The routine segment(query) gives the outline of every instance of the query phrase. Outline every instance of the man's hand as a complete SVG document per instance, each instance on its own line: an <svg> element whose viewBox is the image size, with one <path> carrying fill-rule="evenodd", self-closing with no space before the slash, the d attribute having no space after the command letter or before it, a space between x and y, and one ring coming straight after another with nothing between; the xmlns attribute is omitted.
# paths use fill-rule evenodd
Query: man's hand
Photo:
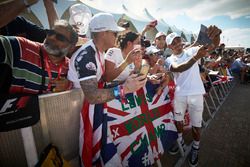
<svg viewBox="0 0 250 167"><path fill-rule="evenodd" d="M153 84L160 84L162 81L164 74L165 73L158 73L150 75L146 78Z"/></svg>
<svg viewBox="0 0 250 167"><path fill-rule="evenodd" d="M65 91L69 89L71 84L70 81L65 78L61 78L59 79L58 79L54 81L53 80L53 84L55 84L55 89L54 87L53 92L58 92Z"/></svg>
<svg viewBox="0 0 250 167"><path fill-rule="evenodd" d="M141 87L145 86L147 79L146 80L145 76L138 76L138 74L131 74L126 80L123 86L124 86L124 92L125 94L134 92L141 88Z"/></svg>
<svg viewBox="0 0 250 167"><path fill-rule="evenodd" d="M218 46L220 42L220 35L222 32L223 31L214 25L210 26L209 25L207 32L208 36L213 42L212 44L208 46L208 51L214 50L217 46L218 48Z"/></svg>
<svg viewBox="0 0 250 167"><path fill-rule="evenodd" d="M141 54L140 49L141 48L135 48L131 50L127 55L125 59L126 63L129 64L130 64L135 61L137 55L140 54Z"/></svg>
<svg viewBox="0 0 250 167"><path fill-rule="evenodd" d="M212 39L213 39L218 36L222 33L221 29L220 29L214 25L212 25L208 27L208 29L207 33L209 38Z"/></svg>

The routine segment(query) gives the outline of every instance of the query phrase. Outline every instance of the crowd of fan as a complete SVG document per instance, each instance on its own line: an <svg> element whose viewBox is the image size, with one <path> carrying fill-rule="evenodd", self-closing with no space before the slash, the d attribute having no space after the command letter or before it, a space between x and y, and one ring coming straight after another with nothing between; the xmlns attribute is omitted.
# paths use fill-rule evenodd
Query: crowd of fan
<svg viewBox="0 0 250 167"><path fill-rule="evenodd" d="M161 93L171 80L178 82L180 73L185 73L181 81L185 83L185 78L189 77L186 71L190 69L195 71L197 62L197 69L199 65L200 78L207 89L212 83L207 79L210 74L213 83L217 78L211 76L215 75L234 76L239 78L240 82L244 84L250 81L250 56L241 50L226 50L224 44L214 47L218 44L221 30L214 26L209 26L211 40L214 40L214 46L200 46L195 41L189 45L176 33L166 34L163 32L158 32L152 42L143 35L157 26L157 21L153 21L147 24L141 33L131 32L129 22L122 23L122 28L117 26L112 15L105 13L98 14L91 18L89 25L90 34L92 39L88 39L85 34L79 34L79 28L82 24L75 23L70 25L68 21L64 20L54 21L58 19L53 2L49 0L44 0L44 4L46 9L51 28L46 30L26 20L25 18L18 16L19 12L31 5L35 4L38 0L22 1L21 0L16 3L0 4L1 11L6 11L6 5L15 11L5 16L7 18L1 21L0 54L1 71L5 77L1 77L0 88L2 95L11 94L36 94L58 92L74 88L82 88L85 95L85 99L91 104L103 103L111 100L115 98L124 98L124 94L133 92L144 86L147 81L158 85L157 94ZM199 129L194 129L194 138L193 153L199 149ZM178 131L179 142L183 145L182 132ZM98 86L100 82L106 82L106 88L102 89ZM198 160L191 158L191 164L196 164ZM148 73L142 73L143 67L148 68ZM194 123L193 126L199 128L201 124ZM203 88L197 93L203 95ZM181 61L176 67L175 62ZM177 59L173 58L172 53ZM177 121L181 121L180 117ZM73 10L74 6L70 8Z"/></svg>

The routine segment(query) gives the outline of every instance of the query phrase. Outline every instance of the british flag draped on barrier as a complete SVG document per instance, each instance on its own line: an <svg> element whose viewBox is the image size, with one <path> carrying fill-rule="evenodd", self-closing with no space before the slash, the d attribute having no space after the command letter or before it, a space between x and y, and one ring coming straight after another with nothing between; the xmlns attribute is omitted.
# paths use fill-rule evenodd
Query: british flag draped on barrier
<svg viewBox="0 0 250 167"><path fill-rule="evenodd" d="M213 85L216 85L229 82L233 80L235 78L233 76L229 76L217 75L216 78L217 79L212 82Z"/></svg>
<svg viewBox="0 0 250 167"><path fill-rule="evenodd" d="M84 140L79 142L84 146L80 146L81 150L83 163L85 167L94 165L95 166L151 166L172 144L177 139L177 133L173 121L173 116L168 87L165 88L161 95L157 95L155 94L157 86L153 85L148 82L144 88L142 88L135 93L126 95L127 103L122 103L118 100L113 100L104 105L99 104L97 105L88 105L89 111L84 112L87 119L83 116L84 126L84 130L82 129L84 133ZM87 120L92 118L94 120Z"/></svg>

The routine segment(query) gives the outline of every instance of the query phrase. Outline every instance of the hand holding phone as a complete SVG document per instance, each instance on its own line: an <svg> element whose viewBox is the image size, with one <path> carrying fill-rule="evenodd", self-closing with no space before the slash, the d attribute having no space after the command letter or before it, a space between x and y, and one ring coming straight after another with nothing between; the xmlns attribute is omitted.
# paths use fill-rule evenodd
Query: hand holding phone
<svg viewBox="0 0 250 167"><path fill-rule="evenodd" d="M154 20L150 22L149 25L151 27L155 27L157 24L157 20Z"/></svg>
<svg viewBox="0 0 250 167"><path fill-rule="evenodd" d="M140 69L139 75L142 75L146 77L149 71L149 65L147 64L143 64Z"/></svg>

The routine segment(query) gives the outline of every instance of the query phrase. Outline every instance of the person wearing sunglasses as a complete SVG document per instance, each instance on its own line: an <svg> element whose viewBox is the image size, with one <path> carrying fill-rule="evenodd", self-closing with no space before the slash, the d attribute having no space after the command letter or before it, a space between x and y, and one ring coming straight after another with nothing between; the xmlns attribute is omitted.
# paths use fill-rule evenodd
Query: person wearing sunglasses
<svg viewBox="0 0 250 167"><path fill-rule="evenodd" d="M146 48L146 50L144 58L147 59L148 63L149 63L150 67L149 73L152 74L154 74L163 70L160 69L163 68L163 64L164 64L163 60L161 58L161 50L152 45L152 46Z"/></svg>
<svg viewBox="0 0 250 167"><path fill-rule="evenodd" d="M148 80L153 84L159 84L159 86L156 90L156 94L160 95L165 87L167 86L171 78L164 68L164 61L162 57L161 50L152 45L152 46L146 48L145 57L150 67L149 71Z"/></svg>
<svg viewBox="0 0 250 167"><path fill-rule="evenodd" d="M59 20L55 22L54 26L51 30L47 30L47 35L43 43L34 42L22 37L0 36L0 63L7 64L12 68L12 80L9 91L9 94L21 94L25 93L32 94L39 94L43 93L63 91L69 88L70 82L66 78L68 70L68 66L69 60L66 56L75 45L78 38L77 34L71 25L65 20Z"/></svg>

